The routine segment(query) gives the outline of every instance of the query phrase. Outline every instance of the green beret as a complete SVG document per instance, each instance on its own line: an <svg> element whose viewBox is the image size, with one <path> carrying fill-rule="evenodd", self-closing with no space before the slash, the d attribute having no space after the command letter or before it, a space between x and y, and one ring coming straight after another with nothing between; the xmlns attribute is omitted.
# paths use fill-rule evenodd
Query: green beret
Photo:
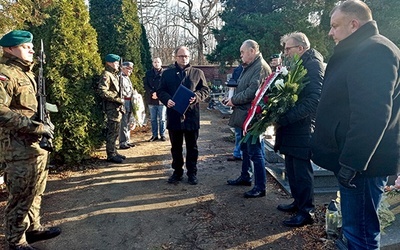
<svg viewBox="0 0 400 250"><path fill-rule="evenodd" d="M120 60L120 56L119 56L115 54L109 54L105 57L105 61L107 62L111 62L112 63Z"/></svg>
<svg viewBox="0 0 400 250"><path fill-rule="evenodd" d="M273 54L270 58L270 59L279 58L281 57L281 54Z"/></svg>
<svg viewBox="0 0 400 250"><path fill-rule="evenodd" d="M0 40L0 46L5 47L12 47L25 43L31 43L33 39L33 35L29 32L24 30L14 30L4 35Z"/></svg>

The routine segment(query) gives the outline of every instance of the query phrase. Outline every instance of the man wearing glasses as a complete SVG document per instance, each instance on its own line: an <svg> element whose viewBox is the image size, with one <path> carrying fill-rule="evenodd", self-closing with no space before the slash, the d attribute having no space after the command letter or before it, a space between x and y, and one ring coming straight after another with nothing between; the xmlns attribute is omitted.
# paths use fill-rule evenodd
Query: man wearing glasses
<svg viewBox="0 0 400 250"><path fill-rule="evenodd" d="M285 58L289 61L293 60L295 55L299 56L307 72L305 79L308 83L299 95L299 99L291 109L281 116L275 127L276 131L276 136L274 150L279 152L285 155L285 166L291 192L294 201L290 204L286 205L282 204L277 207L278 210L285 212L297 212L297 214L289 219L283 222L285 226L299 227L313 222L312 216L314 212L314 180L313 171L310 158L311 157L310 140L314 125L314 119L321 92L324 70L322 55L314 49L310 48L310 43L306 35L300 32L295 32L282 36L281 41L284 46Z"/></svg>
<svg viewBox="0 0 400 250"><path fill-rule="evenodd" d="M182 180L184 160L183 159L183 138L185 138L186 148L186 165L188 180L188 184L195 185L198 183L197 176L197 166L198 152L197 141L199 133L200 123L200 113L199 102L205 100L209 94L209 89L203 71L199 69L193 68L190 64L190 53L187 47L181 46L174 50L176 60L174 66L164 71L162 75L159 89L157 91L157 95L161 102L167 106L167 127L171 144L172 164L174 171L172 175L168 180L168 183L176 183ZM190 98L189 102L190 104L183 116L174 109L175 103L172 99L173 95L181 84L195 93L195 97Z"/></svg>

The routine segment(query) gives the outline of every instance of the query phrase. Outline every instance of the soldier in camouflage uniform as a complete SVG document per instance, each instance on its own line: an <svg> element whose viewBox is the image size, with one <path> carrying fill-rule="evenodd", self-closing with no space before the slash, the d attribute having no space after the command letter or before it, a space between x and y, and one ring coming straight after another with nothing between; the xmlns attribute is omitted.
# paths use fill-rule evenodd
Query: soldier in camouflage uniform
<svg viewBox="0 0 400 250"><path fill-rule="evenodd" d="M61 233L60 228L56 227L45 228L40 224L40 215L41 199L46 186L48 172L47 168L48 152L39 147L40 136L53 137L53 128L37 121L38 102L36 98L37 86L34 75L32 72L34 51L32 41L33 37L30 32L19 30L14 30L3 36L0 40L0 44L3 48L3 55L0 60L0 162L3 167L5 183L9 194L7 205L5 211L5 235L9 249L28 250L35 249L29 243L54 237Z"/></svg>
<svg viewBox="0 0 400 250"><path fill-rule="evenodd" d="M103 105L107 118L107 134L106 143L107 161L117 163L121 163L125 160L125 156L119 154L116 149L116 141L118 137L120 130L120 126L122 115L124 111L123 103L124 103L120 93L119 78L117 74L119 66L120 56L113 54L108 54L105 59L106 63L103 73L98 86L100 95L103 100Z"/></svg>

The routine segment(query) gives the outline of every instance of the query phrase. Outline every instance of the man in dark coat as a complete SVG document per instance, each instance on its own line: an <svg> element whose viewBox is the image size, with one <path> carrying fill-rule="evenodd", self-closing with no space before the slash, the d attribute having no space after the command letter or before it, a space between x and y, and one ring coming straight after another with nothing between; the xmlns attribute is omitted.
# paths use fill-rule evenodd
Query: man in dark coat
<svg viewBox="0 0 400 250"><path fill-rule="evenodd" d="M321 97L316 116L316 127L312 142L313 161L322 167L334 172L338 180L341 196L342 230L348 245L348 249L380 249L380 225L377 211L388 176L399 173L400 162L400 51L398 47L385 37L379 34L376 22L372 18L371 10L363 1L348 0L335 7L331 13L331 28L329 34L337 44L327 66Z"/></svg>
<svg viewBox="0 0 400 250"><path fill-rule="evenodd" d="M148 106L150 114L152 131L152 136L149 140L149 142L155 141L159 140L164 141L166 140L165 135L166 112L166 108L161 102L158 98L156 91L160 85L161 77L163 71L161 58L155 57L152 62L153 68L147 71L144 78L145 100ZM160 137L157 136L160 135Z"/></svg>
<svg viewBox="0 0 400 250"><path fill-rule="evenodd" d="M186 165L188 180L188 184L195 185L198 183L197 176L197 166L198 152L197 141L199 133L200 123L200 113L199 102L205 100L209 94L209 89L204 74L202 70L191 67L190 63L190 53L187 47L181 46L175 50L175 55L176 61L174 67L169 68L163 72L159 89L157 91L157 95L161 102L167 106L167 127L169 134L171 144L172 164L174 171L173 175L168 180L169 183L175 183L182 180L183 172L183 138L185 138L186 148ZM190 104L183 116L174 109L175 103L172 99L173 95L181 84L194 92L195 96L190 99Z"/></svg>
<svg viewBox="0 0 400 250"><path fill-rule="evenodd" d="M285 166L292 196L294 199L293 203L286 205L279 205L277 209L286 212L298 212L295 216L283 222L286 226L292 226L297 227L312 223L312 217L314 210L313 198L314 186L314 180L313 171L310 158L311 158L310 140L313 129L315 115L320 96L322 85L324 71L322 55L314 49L310 49L310 43L306 35L300 32L295 32L282 36L281 41L285 48L285 57L291 60L296 54L299 55L303 65L307 71L304 81L308 82L304 89L300 92L298 100L293 107L280 117L276 127L276 139L274 149L285 155Z"/></svg>

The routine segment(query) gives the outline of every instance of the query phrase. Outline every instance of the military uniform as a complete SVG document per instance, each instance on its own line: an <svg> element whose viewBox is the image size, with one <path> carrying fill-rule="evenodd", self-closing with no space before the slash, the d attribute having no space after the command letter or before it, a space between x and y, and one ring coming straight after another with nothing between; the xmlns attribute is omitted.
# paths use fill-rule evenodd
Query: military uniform
<svg viewBox="0 0 400 250"><path fill-rule="evenodd" d="M5 209L5 236L10 249L32 249L28 243L55 237L62 232L58 227L46 228L41 225L39 216L42 196L45 190L48 173L47 164L49 153L39 147L39 138L46 133L46 125L35 122L38 108L38 103L36 98L37 86L34 75L32 71L33 63L19 58L3 50L3 56L0 60L0 163L3 168L6 187L9 194L7 205ZM0 46L17 50L17 45L27 43L27 47L20 49L33 54L33 50L31 46L32 34L26 31L15 30L4 35L0 41Z"/></svg>
<svg viewBox="0 0 400 250"><path fill-rule="evenodd" d="M122 116L123 110L123 101L120 97L120 93L119 78L117 74L117 70L108 65L106 65L100 81L98 86L100 95L103 99L103 105L107 118L107 132L106 145L107 159L113 161L112 159L119 155L116 150L116 141L118 137L120 129L120 124Z"/></svg>
<svg viewBox="0 0 400 250"><path fill-rule="evenodd" d="M134 91L131 80L130 80L129 76L122 74L122 86L123 86L122 90L121 90L124 101L124 106L125 112L122 116L120 131L119 138L119 143L120 149L126 149L131 147L135 145L134 144L130 142L130 126L129 128L131 118L132 116L133 108L133 104L132 100ZM129 62L124 62L122 67L128 67L133 68L133 63Z"/></svg>

